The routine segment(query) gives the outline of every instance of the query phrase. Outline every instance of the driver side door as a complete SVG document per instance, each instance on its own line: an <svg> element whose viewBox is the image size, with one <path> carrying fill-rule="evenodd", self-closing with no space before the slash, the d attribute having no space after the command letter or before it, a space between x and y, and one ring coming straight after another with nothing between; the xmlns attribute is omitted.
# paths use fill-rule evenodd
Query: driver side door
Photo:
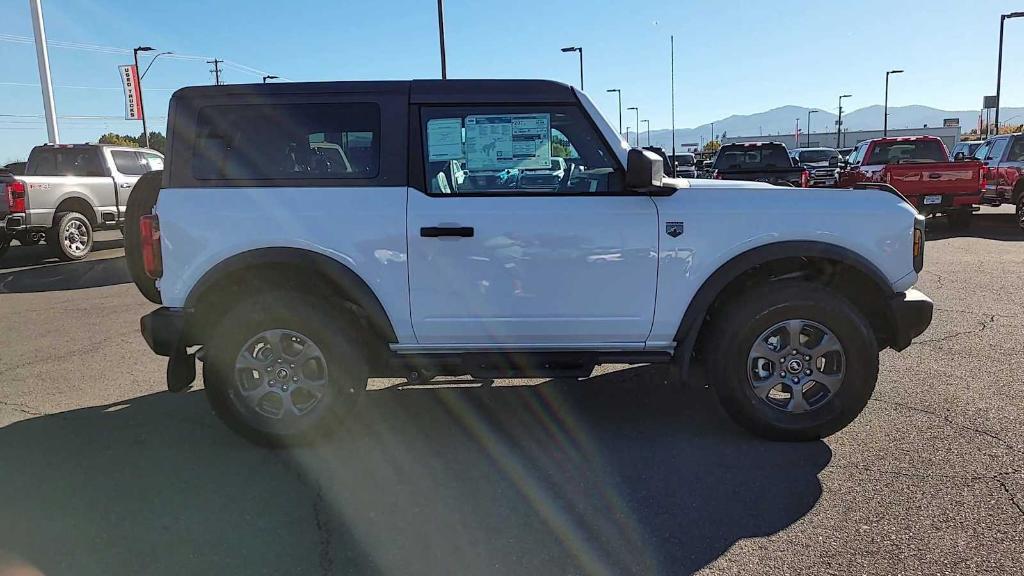
<svg viewBox="0 0 1024 576"><path fill-rule="evenodd" d="M426 107L421 109L419 144L411 153L421 155L424 175L410 174L407 230L412 323L419 345L472 348L563 349L594 349L613 343L642 347L651 330L655 305L658 258L658 213L651 197L625 191L624 168L582 110L571 106L531 106L501 107L490 106ZM452 175L452 165L459 166L465 174Z"/></svg>

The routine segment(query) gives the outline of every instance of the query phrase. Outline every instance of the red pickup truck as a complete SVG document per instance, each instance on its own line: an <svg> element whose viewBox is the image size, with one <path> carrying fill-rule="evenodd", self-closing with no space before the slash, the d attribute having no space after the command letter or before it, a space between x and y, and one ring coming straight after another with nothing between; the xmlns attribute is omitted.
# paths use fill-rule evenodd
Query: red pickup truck
<svg viewBox="0 0 1024 576"><path fill-rule="evenodd" d="M990 138L975 151L975 158L984 163L986 179L983 200L985 204L996 205L1011 203L1016 207L1017 223L1024 230L1024 134L1006 134Z"/></svg>
<svg viewBox="0 0 1024 576"><path fill-rule="evenodd" d="M947 148L939 138L928 136L883 138L861 142L850 155L840 175L840 187L848 187L859 182L872 182L889 184L906 197L918 210L927 215L943 213L948 216L952 227L966 227L969 223L969 217L981 200L985 173L983 163L976 161L950 162Z"/></svg>

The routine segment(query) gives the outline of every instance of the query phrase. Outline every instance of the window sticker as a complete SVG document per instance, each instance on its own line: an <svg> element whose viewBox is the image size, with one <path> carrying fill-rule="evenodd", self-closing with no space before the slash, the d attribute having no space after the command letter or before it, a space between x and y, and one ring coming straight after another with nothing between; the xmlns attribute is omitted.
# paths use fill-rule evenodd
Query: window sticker
<svg viewBox="0 0 1024 576"><path fill-rule="evenodd" d="M551 139L550 114L535 114L476 115L466 117L466 157L469 170L542 169L550 169L551 155Z"/></svg>
<svg viewBox="0 0 1024 576"><path fill-rule="evenodd" d="M454 160L461 160L465 158L463 139L462 118L446 118L428 120L427 126L428 162Z"/></svg>

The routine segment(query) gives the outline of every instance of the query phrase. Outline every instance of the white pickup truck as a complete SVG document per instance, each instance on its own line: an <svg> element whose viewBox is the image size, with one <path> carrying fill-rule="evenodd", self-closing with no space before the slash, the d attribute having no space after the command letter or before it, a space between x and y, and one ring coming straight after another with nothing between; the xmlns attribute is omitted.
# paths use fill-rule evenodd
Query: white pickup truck
<svg viewBox="0 0 1024 576"><path fill-rule="evenodd" d="M143 294L163 306L141 318L142 335L155 353L169 357L167 376L171 391L190 387L201 359L207 397L226 424L254 441L275 445L309 440L331 432L364 391L368 376L402 376L418 381L437 375L587 377L598 363L668 364L681 382L699 365L730 416L752 432L784 441L818 438L843 428L861 412L875 388L880 349L905 349L931 322L933 302L913 288L924 263L924 218L889 186L823 191L757 183L666 178L658 155L629 147L583 93L555 82L516 79L268 84L185 88L174 94L170 107L166 170L143 177L129 203L126 245L132 275ZM551 169L553 158L563 170L549 186L533 187L476 175ZM336 145L345 161L323 154L325 141Z"/></svg>
<svg viewBox="0 0 1024 576"><path fill-rule="evenodd" d="M9 213L0 222L0 254L14 239L23 244L36 244L44 239L61 260L79 260L86 257L92 249L94 229L119 227L122 223L127 201L138 178L147 171L163 169L163 155L153 150L98 144L48 144L33 148L29 156L24 175L15 176L6 186L9 198Z"/></svg>

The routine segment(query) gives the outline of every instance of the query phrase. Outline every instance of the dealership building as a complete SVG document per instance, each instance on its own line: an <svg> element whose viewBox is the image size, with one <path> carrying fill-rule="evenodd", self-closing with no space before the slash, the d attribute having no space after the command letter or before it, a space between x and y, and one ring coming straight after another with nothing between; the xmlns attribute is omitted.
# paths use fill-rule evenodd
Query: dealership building
<svg viewBox="0 0 1024 576"><path fill-rule="evenodd" d="M800 134L800 143L795 142L795 134L781 135L747 136L734 137L730 136L722 139L722 144L750 142L761 142L768 141L784 143L788 149L807 147L852 148L862 141L883 137L883 130L867 130L865 131L844 131L837 145L837 132L823 133ZM928 127L909 129L889 129L887 136L892 137L925 136L935 136L941 138L948 148L952 149L955 143L959 141L961 136L961 127Z"/></svg>

